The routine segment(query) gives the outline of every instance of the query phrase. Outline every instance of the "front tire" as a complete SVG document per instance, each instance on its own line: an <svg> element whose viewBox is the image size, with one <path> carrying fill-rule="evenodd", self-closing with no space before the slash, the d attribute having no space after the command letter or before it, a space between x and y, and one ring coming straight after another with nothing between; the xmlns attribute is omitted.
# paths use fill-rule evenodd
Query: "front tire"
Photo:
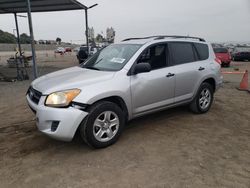
<svg viewBox="0 0 250 188"><path fill-rule="evenodd" d="M195 113L198 114L206 113L210 108L212 104L213 100L213 96L214 92L213 88L210 83L205 82L203 83L202 83L197 93L195 98L194 99L191 103L190 106L190 110Z"/></svg>
<svg viewBox="0 0 250 188"><path fill-rule="evenodd" d="M113 144L117 141L123 130L125 122L125 116L123 112L119 106L114 103L106 101L102 101L95 104L90 108L88 117L84 120L80 126L80 132L81 136L86 143L90 146L94 148L103 148L109 146Z"/></svg>

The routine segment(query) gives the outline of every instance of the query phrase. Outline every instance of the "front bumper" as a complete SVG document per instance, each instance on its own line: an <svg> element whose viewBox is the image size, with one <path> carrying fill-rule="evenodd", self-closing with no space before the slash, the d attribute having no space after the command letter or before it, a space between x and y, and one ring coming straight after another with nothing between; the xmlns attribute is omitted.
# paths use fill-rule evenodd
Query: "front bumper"
<svg viewBox="0 0 250 188"><path fill-rule="evenodd" d="M26 98L29 105L33 112L35 112L36 118L36 124L39 130L43 133L55 139L65 141L71 141L73 138L78 127L82 121L88 114L87 112L72 107L64 108L54 108L45 106L44 104L46 97L42 96L38 104L36 104L30 99L28 95L26 95Z"/></svg>

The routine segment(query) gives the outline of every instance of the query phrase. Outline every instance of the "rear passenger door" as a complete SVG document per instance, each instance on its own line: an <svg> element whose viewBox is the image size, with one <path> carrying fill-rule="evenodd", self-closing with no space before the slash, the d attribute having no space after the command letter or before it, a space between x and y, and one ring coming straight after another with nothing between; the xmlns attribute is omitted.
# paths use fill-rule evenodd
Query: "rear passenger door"
<svg viewBox="0 0 250 188"><path fill-rule="evenodd" d="M203 62L199 60L198 54L195 46L194 43L190 42L170 42L169 45L170 55L171 53L170 63L174 68L176 76L175 91L175 102L183 102L190 99L194 96L197 86L202 78L202 72L206 70L207 68L205 64L203 64Z"/></svg>

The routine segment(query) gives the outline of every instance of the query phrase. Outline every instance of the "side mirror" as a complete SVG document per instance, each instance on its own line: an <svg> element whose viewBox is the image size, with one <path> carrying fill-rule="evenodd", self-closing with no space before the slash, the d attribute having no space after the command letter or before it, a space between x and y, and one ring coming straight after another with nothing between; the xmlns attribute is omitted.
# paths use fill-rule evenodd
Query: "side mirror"
<svg viewBox="0 0 250 188"><path fill-rule="evenodd" d="M139 63L138 65L137 63L134 69L134 74L142 73L146 72L150 72L151 70L151 65L148 63Z"/></svg>

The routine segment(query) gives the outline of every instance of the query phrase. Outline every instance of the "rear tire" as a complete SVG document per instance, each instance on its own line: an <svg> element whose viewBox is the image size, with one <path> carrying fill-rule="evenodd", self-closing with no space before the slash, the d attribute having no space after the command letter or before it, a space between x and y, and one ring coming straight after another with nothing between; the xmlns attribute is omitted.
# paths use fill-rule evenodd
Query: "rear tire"
<svg viewBox="0 0 250 188"><path fill-rule="evenodd" d="M202 83L196 95L196 96L191 103L190 106L189 105L191 111L197 114L200 114L208 112L212 104L213 100L213 96L214 92L213 88L210 83L205 82L203 83Z"/></svg>
<svg viewBox="0 0 250 188"><path fill-rule="evenodd" d="M103 148L109 146L113 144L117 141L123 130L125 122L125 117L123 112L119 106L114 103L106 101L102 101L93 105L89 110L89 114L87 118L81 123L80 128L80 134L84 141L90 146L94 148Z"/></svg>

